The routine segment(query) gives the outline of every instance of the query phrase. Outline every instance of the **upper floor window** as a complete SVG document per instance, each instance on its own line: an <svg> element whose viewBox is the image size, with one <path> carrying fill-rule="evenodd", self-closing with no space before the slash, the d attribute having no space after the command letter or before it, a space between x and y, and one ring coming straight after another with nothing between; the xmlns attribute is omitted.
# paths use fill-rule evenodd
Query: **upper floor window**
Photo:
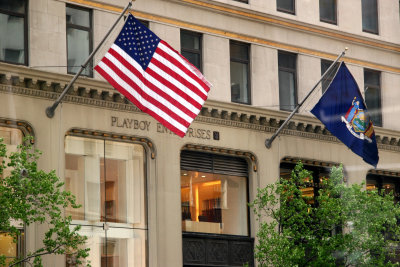
<svg viewBox="0 0 400 267"><path fill-rule="evenodd" d="M183 30L181 30L181 54L191 63L198 69L202 72L202 35L199 33Z"/></svg>
<svg viewBox="0 0 400 267"><path fill-rule="evenodd" d="M66 213L72 216L72 224L82 226L81 234L88 236L87 244L91 250L88 260L95 266L128 266L141 267L146 266L147 230L147 205L145 169L145 153L143 145L108 140L71 136L67 136L65 140L65 188L76 196L77 203L83 205L78 209L67 209ZM72 258L66 257L67 266L76 266ZM107 224L109 228L107 233L103 224Z"/></svg>
<svg viewBox="0 0 400 267"><path fill-rule="evenodd" d="M241 158L191 151L181 151L181 198L182 220L182 230L186 232L197 232L217 234L223 234L249 236L248 213L248 194L247 190L248 186L248 166L246 161Z"/></svg>
<svg viewBox="0 0 400 267"><path fill-rule="evenodd" d="M372 121L375 126L382 126L381 102L381 96L380 79L381 73L377 71L365 69L364 72L364 83L365 101L367 106L368 112Z"/></svg>
<svg viewBox="0 0 400 267"><path fill-rule="evenodd" d="M250 47L248 44L231 41L230 44L230 65L231 87L231 101L233 102L245 104L251 104L250 89L249 71L250 67Z"/></svg>
<svg viewBox="0 0 400 267"><path fill-rule="evenodd" d="M289 13L291 14L295 14L295 0L277 0L277 10L283 12Z"/></svg>
<svg viewBox="0 0 400 267"><path fill-rule="evenodd" d="M27 50L27 0L1 0L0 4L0 60L9 63L22 64L27 65L28 61Z"/></svg>
<svg viewBox="0 0 400 267"><path fill-rule="evenodd" d="M233 0L235 1L244 3L248 3L248 0Z"/></svg>
<svg viewBox="0 0 400 267"><path fill-rule="evenodd" d="M297 55L291 53L279 51L278 54L279 81L279 97L280 109L290 111L294 110L297 104L297 78L296 67Z"/></svg>
<svg viewBox="0 0 400 267"><path fill-rule="evenodd" d="M327 90L327 89L335 75L339 66L339 63L336 63L334 67L332 68L331 69L321 81L322 94L323 93ZM321 59L321 76L326 72L333 62L333 61Z"/></svg>
<svg viewBox="0 0 400 267"><path fill-rule="evenodd" d="M92 17L91 10L73 6L66 6L66 21L67 43L67 57L68 73L74 74L78 72L81 66L85 61L88 57L91 52L92 48ZM91 61L87 66L85 70L83 70L82 75L91 76L93 75L93 64Z"/></svg>
<svg viewBox="0 0 400 267"><path fill-rule="evenodd" d="M379 34L378 25L378 5L377 0L362 0L362 23L363 31L375 34Z"/></svg>
<svg viewBox="0 0 400 267"><path fill-rule="evenodd" d="M337 11L336 0L319 0L320 20L324 22L335 24L337 24Z"/></svg>

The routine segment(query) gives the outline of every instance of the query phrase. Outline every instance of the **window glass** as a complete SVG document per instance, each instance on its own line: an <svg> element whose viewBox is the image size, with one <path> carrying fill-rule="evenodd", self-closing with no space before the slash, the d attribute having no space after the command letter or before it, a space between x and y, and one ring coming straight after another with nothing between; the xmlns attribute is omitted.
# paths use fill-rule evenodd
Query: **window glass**
<svg viewBox="0 0 400 267"><path fill-rule="evenodd" d="M296 73L296 55L294 54L279 52L278 57L279 73L278 71L279 79L279 93L280 109L289 111L294 110L297 104L297 91L296 78L297 80Z"/></svg>
<svg viewBox="0 0 400 267"><path fill-rule="evenodd" d="M198 232L220 234L243 235L248 235L247 214L247 181L246 177L235 176L184 170L181 173L181 196L182 218L182 230L189 232Z"/></svg>
<svg viewBox="0 0 400 267"><path fill-rule="evenodd" d="M17 1L0 1L0 36L7 36L7 38L0 38L0 61L19 64L27 64L26 53L27 49L26 36L26 1L19 0Z"/></svg>
<svg viewBox="0 0 400 267"><path fill-rule="evenodd" d="M185 31L181 30L181 53L188 61L194 65L197 69L202 70L202 65L201 58L202 60L201 41L202 37L201 34L193 32Z"/></svg>
<svg viewBox="0 0 400 267"><path fill-rule="evenodd" d="M94 266L106 266L106 263L115 264L107 266L146 266L147 217L146 190L144 163L144 150L141 145L96 139L68 136L66 140L65 153L65 182L66 190L71 191L76 197L78 203L83 206L79 209L67 209L67 214L72 216L74 224L82 225L81 234L87 235L89 239L87 244L91 249L90 260ZM73 259L66 257L67 266L74 266ZM107 223L109 227L106 234L103 228L103 223Z"/></svg>
<svg viewBox="0 0 400 267"><path fill-rule="evenodd" d="M248 44L232 42L230 44L230 64L231 86L231 101L233 102L247 104L251 104L250 88L249 86L250 82L249 77L249 64L250 66L249 57L249 52L250 48Z"/></svg>
<svg viewBox="0 0 400 267"><path fill-rule="evenodd" d="M337 71L340 64L337 62L335 65L326 75L321 81L322 94L323 93L327 90L327 89L335 75ZM326 72L333 62L334 61L332 61L321 59L321 76Z"/></svg>
<svg viewBox="0 0 400 267"><path fill-rule="evenodd" d="M280 11L281 11L294 14L295 12L295 0L277 0L277 10Z"/></svg>
<svg viewBox="0 0 400 267"><path fill-rule="evenodd" d="M369 70L364 70L364 84L365 100L370 118L375 126L382 126L381 100L380 76L380 72Z"/></svg>
<svg viewBox="0 0 400 267"><path fill-rule="evenodd" d="M82 65L88 57L91 52L92 46L91 11L85 9L70 7L66 7L66 22L67 27L66 31L67 35L67 54L68 58L67 62L68 66L68 73L72 74L78 72ZM92 63L91 61L83 71L81 75L93 76Z"/></svg>
<svg viewBox="0 0 400 267"><path fill-rule="evenodd" d="M377 4L377 0L362 0L362 21L363 31L378 34L378 15Z"/></svg>
<svg viewBox="0 0 400 267"><path fill-rule="evenodd" d="M336 16L336 0L319 0L320 18L320 20L326 22L330 23L335 24L337 23Z"/></svg>

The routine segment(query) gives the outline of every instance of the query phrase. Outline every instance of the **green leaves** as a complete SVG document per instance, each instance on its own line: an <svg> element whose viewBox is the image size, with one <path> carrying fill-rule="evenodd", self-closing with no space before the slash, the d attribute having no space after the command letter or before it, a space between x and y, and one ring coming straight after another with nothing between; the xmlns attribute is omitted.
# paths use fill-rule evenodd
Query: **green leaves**
<svg viewBox="0 0 400 267"><path fill-rule="evenodd" d="M70 206L76 208L80 207L76 203L75 198L71 193L63 190L63 184L59 179L54 171L46 172L39 170L36 162L41 154L38 150L34 150L27 138L18 148L17 152L7 155L5 146L0 139L0 156L2 159L0 166L0 203L2 212L0 214L0 232L7 232L16 239L21 233L19 229L12 224L16 222L21 226L28 225L33 223L46 225L47 231L42 238L43 247L35 251L28 253L25 258L15 259L10 266L16 265L24 261L29 261L33 259L33 266L37 267L42 265L41 256L48 254L64 254L68 251L73 251L79 263L88 256L88 249L81 248L87 239L78 234L79 228L70 228L71 218L63 215L64 208ZM10 171L10 175L3 175L5 168ZM5 261L1 261L2 259L0 254L0 266L5 266Z"/></svg>
<svg viewBox="0 0 400 267"><path fill-rule="evenodd" d="M381 195L376 191L366 191L363 184L346 185L343 181L343 170L341 166L332 168L330 179L322 179L316 197L312 198L304 196L312 174L305 169L300 162L292 171L290 179L281 179L277 182L259 190L256 199L250 204L260 223L257 235L258 242L255 251L255 256L261 266L397 266L389 260L394 247L399 239L400 227L396 222L400 216L400 206L394 203L392 194Z"/></svg>

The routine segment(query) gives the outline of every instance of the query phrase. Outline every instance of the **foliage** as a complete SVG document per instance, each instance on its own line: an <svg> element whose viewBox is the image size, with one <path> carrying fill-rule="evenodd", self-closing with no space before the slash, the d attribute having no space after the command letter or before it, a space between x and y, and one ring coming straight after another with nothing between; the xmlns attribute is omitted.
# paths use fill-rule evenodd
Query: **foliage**
<svg viewBox="0 0 400 267"><path fill-rule="evenodd" d="M32 259L35 267L42 266L41 256L48 254L60 254L73 253L76 258L78 263L82 263L83 259L88 256L89 249L81 249L82 245L86 242L86 238L78 235L79 227L70 228L71 216L63 216L63 210L68 206L75 208L79 207L75 201L75 197L62 189L63 184L59 179L54 171L47 172L38 169L37 161L41 153L37 150L33 149L30 143L31 138L25 138L23 145L18 146L17 152L11 153L7 156L6 146L0 137L0 204L1 208L0 217L0 232L7 233L13 237L15 242L21 233L15 225L16 223L22 226L28 226L34 223L39 225L43 225L47 230L42 238L43 247L35 251L30 252L18 259L14 259L9 266L19 266L24 262L28 262ZM5 266L6 262L6 257L0 254L0 266Z"/></svg>
<svg viewBox="0 0 400 267"><path fill-rule="evenodd" d="M399 240L400 227L397 223L400 213L400 206L394 202L393 194L380 194L377 190L368 191L364 189L365 184L358 184L348 185L343 182L343 171L342 166L332 168L330 178L323 180L313 205L310 198L304 195L302 190L308 186L307 182L312 174L304 168L299 162L292 171L290 179L282 179L259 190L256 199L250 204L258 218L260 227L257 234L258 242L255 249L255 256L261 266L389 266L398 266L393 262L394 250L398 243L393 240Z"/></svg>

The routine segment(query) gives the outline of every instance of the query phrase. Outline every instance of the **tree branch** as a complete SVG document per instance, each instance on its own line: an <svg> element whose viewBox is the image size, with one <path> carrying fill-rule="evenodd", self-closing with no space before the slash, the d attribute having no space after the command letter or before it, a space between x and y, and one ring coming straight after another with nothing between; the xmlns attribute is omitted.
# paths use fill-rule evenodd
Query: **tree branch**
<svg viewBox="0 0 400 267"><path fill-rule="evenodd" d="M43 253L34 254L25 258L14 263L8 266L11 267L23 262L27 262L30 259L36 257L55 253L62 245L60 244L51 251L41 252Z"/></svg>

